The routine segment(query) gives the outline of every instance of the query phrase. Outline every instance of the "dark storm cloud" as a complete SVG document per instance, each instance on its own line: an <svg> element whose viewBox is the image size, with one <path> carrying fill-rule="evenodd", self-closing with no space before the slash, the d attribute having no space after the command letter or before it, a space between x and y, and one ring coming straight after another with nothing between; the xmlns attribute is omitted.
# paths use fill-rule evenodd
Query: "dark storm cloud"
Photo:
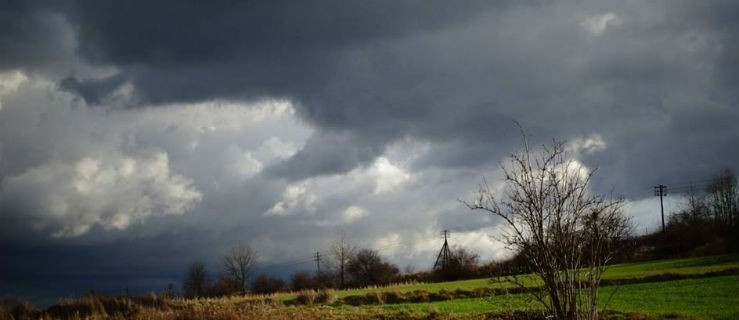
<svg viewBox="0 0 739 320"><path fill-rule="evenodd" d="M59 5L53 6L45 1L23 1L10 0L0 3L0 70L24 67L35 67L53 62L63 53L62 48L66 46L67 39L63 28L59 27L64 23L64 17L57 12Z"/></svg>
<svg viewBox="0 0 739 320"><path fill-rule="evenodd" d="M300 180L317 175L327 175L346 172L354 168L359 164L367 164L373 161L383 150L373 141L369 143L360 138L354 137L352 133L324 133L314 135L309 138L303 149L288 159L269 168L268 173L280 177L288 177L292 180Z"/></svg>
<svg viewBox="0 0 739 320"><path fill-rule="evenodd" d="M344 172L371 159L386 143L407 135L447 142L464 154L455 161L439 156L438 165L462 165L481 158L463 150L500 149L491 158L510 152L510 120L520 120L535 136L569 138L601 131L619 131L619 122L630 122L651 112L674 113L664 102L668 98L679 104L679 93L705 97L699 104L718 100L722 107L712 111L697 105L693 110L678 110L681 114L700 113L707 119L720 119L735 108L737 56L731 51L735 46L736 5L727 0L708 4L680 3L654 3L650 6L558 2L503 5L487 3L337 2L301 3L288 6L278 2L157 3L80 1L70 19L79 30L79 53L96 64L117 66L121 71L117 76L100 80L67 78L66 87L96 103L125 79L134 85L137 99L151 103L204 100L221 97L246 98L273 96L293 98L299 105L299 114L323 130L353 131L355 148L345 141L327 150L333 135L315 136L302 152L272 171L295 179L317 174ZM685 138L686 128L669 128L666 135ZM610 136L609 142L618 145L622 137ZM644 127L656 124L650 120L639 120ZM597 22L611 13L615 20ZM655 137L654 145L668 142Z"/></svg>
<svg viewBox="0 0 739 320"><path fill-rule="evenodd" d="M72 77L64 78L59 84L61 89L74 93L78 95L91 105L100 105L105 97L112 92L121 87L124 83L126 79L120 74L116 74L99 80L82 80Z"/></svg>
<svg viewBox="0 0 739 320"><path fill-rule="evenodd" d="M446 2L407 2L379 1L354 3L343 1L324 1L305 3L274 1L218 1L206 3L197 1L167 1L157 2L141 1L119 2L78 1L71 20L79 29L80 54L93 62L124 67L124 71L151 102L202 100L218 96L292 95L295 91L308 92L325 83L334 71L335 64L331 62L339 52L354 45L412 34L451 25L478 13L484 5L482 1L470 2L463 6Z"/></svg>
<svg viewBox="0 0 739 320"><path fill-rule="evenodd" d="M56 302L56 298L63 297L80 296L92 291L105 294L124 295L127 288L131 294L143 294L149 292L160 292L166 290L169 285L173 285L175 290L180 290L180 280L185 266L195 259L212 260L214 256L203 250L200 241L206 241L207 235L192 233L186 234L167 234L121 242L105 246L78 244L42 244L0 245L5 263L0 270L4 275L0 280L4 290L0 292L0 297L28 299L36 303L51 304Z"/></svg>
<svg viewBox="0 0 739 320"><path fill-rule="evenodd" d="M409 107L418 101L408 100L399 105L398 96L405 95L405 89L375 82L383 80L365 70L364 63L378 63L367 59L383 59L377 67L382 72L403 71L405 62L391 57L362 57L363 47L432 32L462 23L491 9L491 3L472 1L463 4L443 2L393 2L389 1L350 3L343 1L328 1L313 3L249 2L244 1L207 3L197 2L155 3L78 1L71 20L78 30L79 53L91 62L122 68L118 75L100 80L67 78L62 87L79 94L90 103L98 103L124 81L130 81L135 87L137 100L149 103L186 102L228 97L232 98L289 97L300 103L303 116L327 129L358 131L362 141L356 141L354 150L336 148L332 154L310 148L333 143L329 141L316 142L274 171L294 179L312 175L346 171L374 157L384 144L399 136L412 125L408 118L425 113L425 108ZM397 86L413 80L400 73ZM355 77L354 73L366 73L369 83ZM310 164L294 168L301 159ZM414 70L411 78L425 77ZM395 55L388 51L382 55Z"/></svg>
<svg viewBox="0 0 739 320"><path fill-rule="evenodd" d="M132 1L120 2L78 1L74 20L80 28L81 54L95 61L124 65L147 63L160 66L248 59L268 59L270 55L297 57L311 50L328 51L351 44L404 35L450 25L478 13L485 1L466 2L464 6L441 1L408 1L399 3L392 1L357 2L335 1L322 1L307 3L298 3L286 1L215 1L208 3L197 1Z"/></svg>

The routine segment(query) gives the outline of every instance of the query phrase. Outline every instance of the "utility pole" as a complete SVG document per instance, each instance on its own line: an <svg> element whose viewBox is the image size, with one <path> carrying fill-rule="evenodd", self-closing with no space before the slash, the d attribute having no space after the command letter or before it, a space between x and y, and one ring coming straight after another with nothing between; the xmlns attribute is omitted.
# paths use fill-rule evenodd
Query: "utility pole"
<svg viewBox="0 0 739 320"><path fill-rule="evenodd" d="M659 196L660 198L661 219L662 225L662 232L666 231L665 230L664 211L663 201L663 197L667 195L667 186L660 184L661 185L654 186L654 188L655 196Z"/></svg>
<svg viewBox="0 0 739 320"><path fill-rule="evenodd" d="M444 236L444 243L438 255L433 269L438 270L446 269L449 265L451 254L449 248L447 239L449 234L449 230L444 230L440 233Z"/></svg>
<svg viewBox="0 0 739 320"><path fill-rule="evenodd" d="M321 257L320 252L315 252L314 259L316 262L317 270L317 274L320 274L320 263Z"/></svg>

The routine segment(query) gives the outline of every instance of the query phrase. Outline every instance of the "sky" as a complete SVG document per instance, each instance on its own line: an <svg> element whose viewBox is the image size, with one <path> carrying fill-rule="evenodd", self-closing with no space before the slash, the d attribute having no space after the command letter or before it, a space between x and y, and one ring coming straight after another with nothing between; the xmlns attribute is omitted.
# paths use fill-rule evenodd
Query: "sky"
<svg viewBox="0 0 739 320"><path fill-rule="evenodd" d="M345 233L360 247L373 248L402 269L430 269L442 242L440 231L451 230L450 245L468 247L486 261L505 258L509 253L500 241L500 220L468 209L458 200L470 199L483 181L499 189L506 157L521 148L520 122L533 146L564 140L571 158L595 173L591 191L625 198L625 209L639 233L656 229L659 223L659 200L653 196L653 185L667 184L666 214L681 209L681 196L668 188L703 184L722 167L739 172L739 4L735 1L330 1L7 1L0 2L0 296L47 302L92 291L110 293L162 291L171 284L179 288L188 263L204 260L213 275L218 274L221 256L233 245L248 244L259 253L260 272L283 276L294 270L314 270L313 255Z"/></svg>

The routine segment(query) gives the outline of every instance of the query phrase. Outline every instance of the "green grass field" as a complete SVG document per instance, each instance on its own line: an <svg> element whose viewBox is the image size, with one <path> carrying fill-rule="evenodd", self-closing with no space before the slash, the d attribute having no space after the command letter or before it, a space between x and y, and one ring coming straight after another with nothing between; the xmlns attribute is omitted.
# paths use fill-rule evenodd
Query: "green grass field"
<svg viewBox="0 0 739 320"><path fill-rule="evenodd" d="M599 302L602 309L631 313L636 312L656 316L682 315L697 319L739 319L739 276L722 276L713 278L693 279L602 287ZM435 310L443 312L462 313L504 312L510 310L538 310L542 307L528 294L516 294L514 295L503 295L484 298L462 299L428 303L409 303L371 307L366 308L381 308L386 310L416 312Z"/></svg>
<svg viewBox="0 0 739 320"><path fill-rule="evenodd" d="M659 260L636 263L611 265L606 271L603 278L609 280L639 278L669 273L686 275L713 272L739 267L739 256L732 255L679 259ZM422 290L430 292L437 292L443 289L448 290L462 289L469 290L485 287L512 287L516 285L506 281L498 282L488 278L424 284L412 284L383 287L335 291L338 298L356 295L364 295L368 293L388 291L409 292L417 290ZM530 274L518 277L527 286L538 286L542 283ZM295 296L288 295L284 297L289 299Z"/></svg>
<svg viewBox="0 0 739 320"><path fill-rule="evenodd" d="M389 320L410 319L486 319L515 311L541 312L543 307L529 293L507 294L500 291L480 298L463 298L445 293L436 296L443 296L444 301L411 303L379 304L389 300L365 301L355 308L346 300L324 299L325 303L303 302L299 305L277 302L296 298L296 293L287 293L270 296L258 296L254 295L199 299L159 298L155 296L136 302L128 298L87 296L68 304L73 309L60 309L59 313L47 319L70 319L62 310L78 312L88 310L102 310L87 318L93 320L118 319L107 316L113 312L128 312L126 319L192 320L215 319L233 320L252 319L272 319L276 320L295 319L385 319ZM739 256L734 255L653 261L610 266L603 278L611 280L626 279L639 279L603 286L599 292L599 309L619 319L739 319L739 274L735 271L739 264ZM362 296L374 292L408 292L418 290L428 293L461 289L471 291L477 288L514 286L510 283L492 282L488 279L471 280L426 284L402 285L379 288L334 291L336 297ZM527 285L537 286L538 282L532 275L522 276ZM7 318L8 310L0 308L0 319ZM665 274L689 275L689 278L673 277ZM710 274L723 270L730 270L722 275ZM644 282L644 277L662 276ZM383 294L381 299L387 299L390 295ZM303 299L311 294L305 292Z"/></svg>

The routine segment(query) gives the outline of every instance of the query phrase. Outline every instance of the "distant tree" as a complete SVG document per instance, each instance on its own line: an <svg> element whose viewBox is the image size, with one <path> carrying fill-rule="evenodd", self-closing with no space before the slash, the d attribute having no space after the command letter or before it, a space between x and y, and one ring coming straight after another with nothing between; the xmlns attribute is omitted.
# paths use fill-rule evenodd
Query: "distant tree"
<svg viewBox="0 0 739 320"><path fill-rule="evenodd" d="M207 291L207 296L216 297L229 296L241 291L237 283L230 277L226 275L220 275L209 287Z"/></svg>
<svg viewBox="0 0 739 320"><path fill-rule="evenodd" d="M193 298L202 297L206 295L209 284L207 271L204 263L198 261L192 263L187 269L183 286L184 295L189 298Z"/></svg>
<svg viewBox="0 0 739 320"><path fill-rule="evenodd" d="M739 189L737 185L737 179L729 169L725 169L716 173L708 186L706 190L709 194L708 201L708 205L712 212L717 223L730 227L736 227L739 216Z"/></svg>
<svg viewBox="0 0 739 320"><path fill-rule="evenodd" d="M332 258L336 269L336 274L338 277L339 287L344 288L346 284L346 266L355 254L356 248L350 238L343 232L332 244L330 252Z"/></svg>
<svg viewBox="0 0 739 320"><path fill-rule="evenodd" d="M223 266L225 274L236 286L242 293L246 293L248 289L248 281L255 266L257 261L257 253L248 245L240 244L231 248L231 250L223 257Z"/></svg>
<svg viewBox="0 0 739 320"><path fill-rule="evenodd" d="M288 290L287 289L287 284L282 280L278 278L273 277L266 274L262 274L256 277L252 285L253 292L260 294L269 294Z"/></svg>
<svg viewBox="0 0 739 320"><path fill-rule="evenodd" d="M337 284L337 280L338 278L337 274L330 270L326 271L323 270L315 273L313 277L313 283L315 289L322 289L335 288Z"/></svg>
<svg viewBox="0 0 739 320"><path fill-rule="evenodd" d="M680 210L669 217L665 232L644 239L650 239L654 245L653 256L659 258L682 257L687 256L721 254L736 250L739 246L739 233L737 221L737 207L739 192L734 175L727 168L716 173L705 189L703 194L698 193L696 188L690 188L688 193L687 202Z"/></svg>
<svg viewBox="0 0 739 320"><path fill-rule="evenodd" d="M314 280L311 274L307 272L303 271L296 271L291 277L291 286L292 290L297 291L311 289L315 287Z"/></svg>
<svg viewBox="0 0 739 320"><path fill-rule="evenodd" d="M555 141L538 152L532 151L523 133L524 149L510 156L510 163L502 167L505 178L504 200L498 200L498 189L484 184L480 186L477 199L466 204L471 209L484 211L503 220L508 230L502 238L509 247L523 254L529 267L543 282L543 291L535 293L535 298L544 305L547 310L559 319L598 319L597 298L601 277L607 265L619 249L619 245L629 234L629 221L622 213L622 201L609 199L595 194L588 188L593 172L584 168L567 154L564 143Z"/></svg>
<svg viewBox="0 0 739 320"><path fill-rule="evenodd" d="M397 279L399 275L399 270L395 265L384 261L376 250L368 249L363 249L358 251L356 255L347 263L347 272L352 278L356 284L360 286L375 285L386 285Z"/></svg>

